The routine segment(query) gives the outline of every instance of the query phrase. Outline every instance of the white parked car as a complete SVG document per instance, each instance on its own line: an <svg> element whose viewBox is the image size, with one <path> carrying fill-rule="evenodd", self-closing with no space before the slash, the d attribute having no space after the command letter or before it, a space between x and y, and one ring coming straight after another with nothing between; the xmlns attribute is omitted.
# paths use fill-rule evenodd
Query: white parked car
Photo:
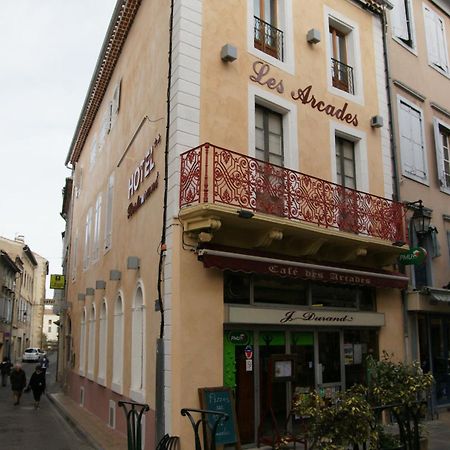
<svg viewBox="0 0 450 450"><path fill-rule="evenodd" d="M22 357L22 361L25 362L38 362L46 353L39 348L27 348L24 352Z"/></svg>

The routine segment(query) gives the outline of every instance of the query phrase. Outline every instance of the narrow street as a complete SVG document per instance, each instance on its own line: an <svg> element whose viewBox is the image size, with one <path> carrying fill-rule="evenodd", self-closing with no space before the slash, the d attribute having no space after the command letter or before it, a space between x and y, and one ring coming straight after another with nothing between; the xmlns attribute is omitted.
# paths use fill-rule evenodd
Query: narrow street
<svg viewBox="0 0 450 450"><path fill-rule="evenodd" d="M31 392L23 394L20 405L13 406L12 392L8 381L8 387L0 387L0 424L1 448L7 450L23 449L46 450L85 450L93 448L67 424L52 403L43 395L39 409L35 410L33 404L33 397ZM50 388L54 383L56 355L50 355L50 366L47 375L47 383ZM35 367L35 363L24 363L23 367L27 375L27 383Z"/></svg>

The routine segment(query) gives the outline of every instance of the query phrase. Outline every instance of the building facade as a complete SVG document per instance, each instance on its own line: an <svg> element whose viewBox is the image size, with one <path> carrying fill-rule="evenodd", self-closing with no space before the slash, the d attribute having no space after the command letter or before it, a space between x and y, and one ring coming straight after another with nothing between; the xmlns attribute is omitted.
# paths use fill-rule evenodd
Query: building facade
<svg viewBox="0 0 450 450"><path fill-rule="evenodd" d="M45 294L45 283L48 272L48 261L31 250L25 243L23 236L19 236L12 240L0 236L0 247L2 254L7 254L9 259L14 262L16 268L14 284L11 284L11 273L2 281L10 286L6 289L8 294L3 297L3 337L4 341L3 350L4 356L8 356L13 361L21 361L23 351L29 347L41 347L42 341L42 324Z"/></svg>
<svg viewBox="0 0 450 450"><path fill-rule="evenodd" d="M172 7L149 0L120 0L116 7L67 157L73 176L65 182L63 213L67 224L64 237L67 312L61 317L66 391L86 408L123 433L125 425L117 406L119 399L147 403L151 409L145 416L145 448L152 448L164 432L180 436L181 448L192 448L192 431L180 408L199 408L199 387L228 386L234 394L241 443L258 444L271 432L268 417L285 420L295 391L317 388L327 396L366 379L365 356L388 351L398 360L406 359L405 339L407 324L402 294L408 286L408 275L398 271L397 257L408 248L404 205L393 200L397 181L393 168L389 93L385 49L385 1L232 1L217 3L192 0L175 0Z"/></svg>
<svg viewBox="0 0 450 450"><path fill-rule="evenodd" d="M450 348L450 315L448 309L450 298L450 168L449 164L450 108L450 74L448 46L450 41L450 4L446 1L432 1L398 0L389 15L389 31L387 35L390 59L391 89L395 131L394 139L396 163L399 175L398 190L400 197L409 204L408 220L412 247L425 249L428 255L422 264L405 266L411 281L406 297L409 314L408 336L410 357L421 361L424 370L431 370L436 380L434 399L436 405L448 405L450 401L450 368L449 364Z"/></svg>

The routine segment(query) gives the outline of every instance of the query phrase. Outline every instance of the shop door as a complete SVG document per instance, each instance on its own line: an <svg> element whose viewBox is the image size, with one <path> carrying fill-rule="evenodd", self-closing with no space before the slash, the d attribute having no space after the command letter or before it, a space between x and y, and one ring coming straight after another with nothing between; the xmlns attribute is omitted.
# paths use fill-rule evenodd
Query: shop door
<svg viewBox="0 0 450 450"><path fill-rule="evenodd" d="M449 404L450 402L450 349L450 320L438 318L430 320L430 330L431 346L433 369L433 373L436 384L436 398L438 405Z"/></svg>
<svg viewBox="0 0 450 450"><path fill-rule="evenodd" d="M316 381L317 387L324 396L329 397L342 389L342 374L341 333L338 331L319 331L317 334L317 350Z"/></svg>

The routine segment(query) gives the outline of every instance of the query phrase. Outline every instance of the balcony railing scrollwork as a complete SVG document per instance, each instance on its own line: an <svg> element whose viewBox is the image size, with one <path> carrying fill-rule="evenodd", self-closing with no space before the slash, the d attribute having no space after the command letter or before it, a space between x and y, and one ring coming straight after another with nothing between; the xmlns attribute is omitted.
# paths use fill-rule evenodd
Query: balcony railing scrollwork
<svg viewBox="0 0 450 450"><path fill-rule="evenodd" d="M351 94L354 94L354 90L353 69L352 67L337 60L331 57L331 67L333 86Z"/></svg>
<svg viewBox="0 0 450 450"><path fill-rule="evenodd" d="M301 221L327 228L335 228L342 231L371 236L394 242L406 242L407 238L404 217L404 204L384 198L344 187L334 183L268 163L209 144L204 144L181 154L180 196L180 208L201 203L210 203L228 205L243 209L270 214L296 221Z"/></svg>

